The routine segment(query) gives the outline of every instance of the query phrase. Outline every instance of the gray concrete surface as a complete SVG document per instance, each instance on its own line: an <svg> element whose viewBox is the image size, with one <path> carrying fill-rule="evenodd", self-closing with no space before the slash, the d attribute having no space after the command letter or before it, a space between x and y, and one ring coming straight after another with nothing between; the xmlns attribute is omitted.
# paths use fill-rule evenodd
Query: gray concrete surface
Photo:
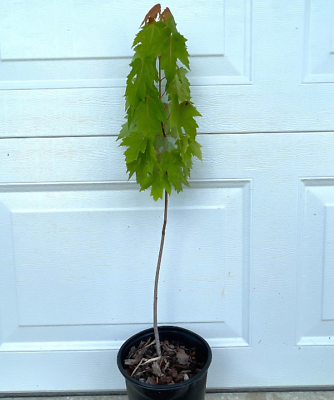
<svg viewBox="0 0 334 400"><path fill-rule="evenodd" d="M326 391L322 392L318 391L319 392L263 392L241 393L210 393L206 395L206 400L316 400L334 400L334 391ZM113 396L82 396L40 397L15 397L15 400L91 400L128 400L127 395L117 395ZM14 397L0 397L5 400L10 400Z"/></svg>

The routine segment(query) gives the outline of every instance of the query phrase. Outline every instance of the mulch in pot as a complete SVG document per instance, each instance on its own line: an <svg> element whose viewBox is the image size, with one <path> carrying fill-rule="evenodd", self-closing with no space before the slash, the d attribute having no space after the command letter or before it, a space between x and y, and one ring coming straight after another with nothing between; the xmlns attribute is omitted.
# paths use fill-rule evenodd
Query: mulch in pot
<svg viewBox="0 0 334 400"><path fill-rule="evenodd" d="M151 341L150 337L147 342L141 341L138 347L134 346L130 349L129 353L124 361L124 367L127 373L137 380L154 385L169 385L185 381L191 378L203 368L204 363L198 360L196 356L196 348L188 348L180 344L166 340L161 343L161 350L162 356L158 357L156 351L155 340Z"/></svg>

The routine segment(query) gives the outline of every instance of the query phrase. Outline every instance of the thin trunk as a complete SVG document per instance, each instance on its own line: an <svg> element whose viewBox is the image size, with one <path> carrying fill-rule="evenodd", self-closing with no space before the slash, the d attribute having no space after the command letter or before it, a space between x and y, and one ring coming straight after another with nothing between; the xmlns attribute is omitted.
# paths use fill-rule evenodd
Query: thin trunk
<svg viewBox="0 0 334 400"><path fill-rule="evenodd" d="M164 244L165 235L167 220L168 198L168 194L165 189L165 195L164 214L164 218L162 230L160 247L157 265L155 278L154 293L153 316L153 325L156 345L157 355L161 358L161 351L159 334L158 330L157 313L158 291L159 276L162 256Z"/></svg>
<svg viewBox="0 0 334 400"><path fill-rule="evenodd" d="M158 289L160 269L163 250L164 245L165 233L167 221L168 195L166 189L165 192L164 216L161 238L159 254L157 264L155 278L154 290L153 313L153 325L156 347L157 355L161 358L161 347L158 329L158 321L157 314L158 304L157 306L158 300ZM158 58L158 69L159 77L158 81L159 85L159 96L161 100L162 94L161 96L162 91L161 82L162 81L161 77L161 73L160 56ZM163 122L161 122L162 130L164 137L165 135Z"/></svg>

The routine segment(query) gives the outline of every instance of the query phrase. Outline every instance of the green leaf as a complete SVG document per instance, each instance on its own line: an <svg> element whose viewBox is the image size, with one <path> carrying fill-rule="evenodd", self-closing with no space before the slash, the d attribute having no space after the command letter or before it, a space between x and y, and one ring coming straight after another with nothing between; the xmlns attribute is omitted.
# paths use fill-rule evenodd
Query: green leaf
<svg viewBox="0 0 334 400"><path fill-rule="evenodd" d="M129 120L123 124L120 132L117 138L117 140L123 139L124 138L130 136L131 133L135 133L136 131L136 119L132 120ZM130 126L129 128L129 124L130 122Z"/></svg>
<svg viewBox="0 0 334 400"><path fill-rule="evenodd" d="M148 138L150 137L154 139L157 134L162 134L162 123L164 123L166 119L164 111L163 106L158 96L154 94L153 90L146 95L145 101L140 103L136 110L134 115L137 119L137 131L143 133L144 136Z"/></svg>
<svg viewBox="0 0 334 400"><path fill-rule="evenodd" d="M154 147L151 141L147 141L146 150L144 154L140 154L139 159L139 164L136 173L136 179L139 184L144 187L152 174L155 168L160 168L157 159L157 155Z"/></svg>
<svg viewBox="0 0 334 400"><path fill-rule="evenodd" d="M170 36L166 42L160 59L161 68L164 70L165 76L167 80L167 85L172 81L176 73L177 65L177 56L174 52L173 43L173 36Z"/></svg>
<svg viewBox="0 0 334 400"><path fill-rule="evenodd" d="M190 136L188 134L184 134L177 142L178 148L182 157L182 158L184 161L185 162L187 158L191 157L191 153L189 153L189 140Z"/></svg>
<svg viewBox="0 0 334 400"><path fill-rule="evenodd" d="M164 153L161 160L161 171L168 179L171 185L173 185L176 191L179 192L183 190L183 185L189 186L188 180L189 172L188 166L184 163L180 154L178 150L174 149L173 151Z"/></svg>
<svg viewBox="0 0 334 400"><path fill-rule="evenodd" d="M187 50L186 43L187 39L185 39L183 35L182 35L178 32L173 33L173 38L174 52L179 60L190 70L189 61L189 55Z"/></svg>
<svg viewBox="0 0 334 400"><path fill-rule="evenodd" d="M158 153L163 153L167 151L169 151L168 152L173 150L176 148L175 143L175 138L174 138L170 136L166 136L160 135L162 136L157 136L154 143L154 146Z"/></svg>
<svg viewBox="0 0 334 400"><path fill-rule="evenodd" d="M169 176L166 174L162 174L161 176L161 180L163 187L167 192L170 196L172 190L172 186L170 180L169 181Z"/></svg>
<svg viewBox="0 0 334 400"><path fill-rule="evenodd" d="M156 201L163 198L164 188L164 186L162 182L158 180L156 180L152 182L151 195L155 201Z"/></svg>
<svg viewBox="0 0 334 400"><path fill-rule="evenodd" d="M182 128L183 128L185 132L190 136L190 138L194 140L196 136L196 130L198 126L196 121L194 117L201 115L190 101L186 101L180 104L175 101L172 102L170 122L171 126L175 126L177 128L180 138L183 133Z"/></svg>
<svg viewBox="0 0 334 400"><path fill-rule="evenodd" d="M161 21L153 21L149 24L145 24L141 30L137 35L133 43L134 48L136 53L142 58L148 57L154 58L158 57L162 52L164 45L168 38L171 34L171 30Z"/></svg>
<svg viewBox="0 0 334 400"><path fill-rule="evenodd" d="M176 73L178 67L177 62L178 58L189 70L189 61L188 59L189 55L185 44L186 40L183 36L176 31L170 36L168 38L164 43L161 59L161 66L164 70L168 85L172 81Z"/></svg>
<svg viewBox="0 0 334 400"><path fill-rule="evenodd" d="M127 122L123 124L120 132L117 138L117 140L119 140L123 138L128 137L130 134L128 124L128 122Z"/></svg>
<svg viewBox="0 0 334 400"><path fill-rule="evenodd" d="M170 182L171 182L177 191L183 190L182 189L182 185L181 183L182 177L180 173L180 166L182 165L182 161L176 151L176 153L172 152L165 152L162 157L161 164L161 168L162 172L166 177L167 175Z"/></svg>
<svg viewBox="0 0 334 400"><path fill-rule="evenodd" d="M136 160L127 163L127 172L129 172L129 180L133 174L136 174L136 180L138 184L142 187L146 184L146 182L152 173L155 166L158 166L158 163L156 159L156 153L153 144L148 140L146 143L146 148L145 152L139 152Z"/></svg>
<svg viewBox="0 0 334 400"><path fill-rule="evenodd" d="M147 139L141 134L133 134L129 136L124 138L121 144L123 146L127 146L128 148L124 153L126 160L127 163L130 163L136 160L140 152L144 153L145 152Z"/></svg>
<svg viewBox="0 0 334 400"><path fill-rule="evenodd" d="M160 170L155 170L151 176L150 187L151 185L151 195L154 199L155 201L159 199L159 198L162 199L163 197L164 187L165 189L164 183L161 178L161 175Z"/></svg>
<svg viewBox="0 0 334 400"><path fill-rule="evenodd" d="M127 85L125 94L127 102L127 108L131 108L133 114L133 112L140 102L141 101L145 100L147 88L154 87L154 81L156 80L157 72L155 65L152 59L148 58L142 59L136 58L132 61L130 65L132 68L128 76L127 81Z"/></svg>
<svg viewBox="0 0 334 400"><path fill-rule="evenodd" d="M190 145L191 153L201 161L202 161L202 155L201 148L202 146L196 141L194 141L190 143Z"/></svg>
<svg viewBox="0 0 334 400"><path fill-rule="evenodd" d="M185 102L190 100L190 85L186 75L188 71L184 68L182 67L178 69L177 68L175 77L168 87L166 91L170 99L170 95L177 95L179 103Z"/></svg>
<svg viewBox="0 0 334 400"><path fill-rule="evenodd" d="M173 34L176 32L177 32L176 23L174 18L172 14L170 12L170 14L167 19L166 22L166 24L170 29Z"/></svg>

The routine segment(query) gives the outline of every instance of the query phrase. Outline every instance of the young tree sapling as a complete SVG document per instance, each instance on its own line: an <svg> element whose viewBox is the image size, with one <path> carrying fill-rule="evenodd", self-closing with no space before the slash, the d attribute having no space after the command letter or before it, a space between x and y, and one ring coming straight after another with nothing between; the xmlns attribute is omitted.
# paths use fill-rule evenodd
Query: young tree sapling
<svg viewBox="0 0 334 400"><path fill-rule="evenodd" d="M123 125L117 140L121 140L120 145L127 147L124 153L129 179L135 174L136 179L141 191L151 188L151 195L155 201L164 197L164 218L155 277L153 315L153 321L157 355L161 356L157 319L158 282L167 222L168 198L173 188L178 193L183 190L183 186L189 186L188 180L193 163L191 158L194 156L201 160L201 146L196 140L198 126L194 117L201 117L191 100L190 85L186 76L189 70L189 56L186 46L186 39L178 32L174 18L168 7L161 13L161 7L158 3L148 12L143 21L140 29L133 42L134 55L130 64L131 69L127 78L125 96L126 121Z"/></svg>

